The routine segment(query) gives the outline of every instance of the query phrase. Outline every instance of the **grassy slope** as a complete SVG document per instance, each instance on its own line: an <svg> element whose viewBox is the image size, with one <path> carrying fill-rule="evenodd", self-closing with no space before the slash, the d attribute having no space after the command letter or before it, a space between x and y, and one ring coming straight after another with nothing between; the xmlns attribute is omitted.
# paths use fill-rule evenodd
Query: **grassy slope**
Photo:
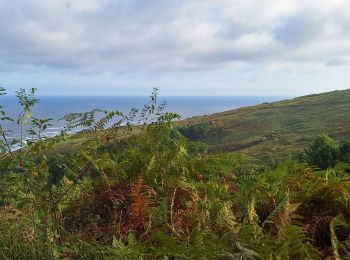
<svg viewBox="0 0 350 260"><path fill-rule="evenodd" d="M208 136L202 140L210 144L211 151L239 151L263 159L272 153L282 156L295 152L310 142L317 134L326 133L337 139L341 139L350 138L350 90L346 90L306 96L284 101L271 103L267 103L255 106L242 108L212 115L194 118L181 122L181 124L202 122L203 121L211 121L213 125L210 130Z"/></svg>
<svg viewBox="0 0 350 260"><path fill-rule="evenodd" d="M263 104L255 106L241 108L208 116L202 116L189 119L178 122L177 125L193 124L210 120L213 124L210 129L208 136L201 140L209 144L211 152L224 151L238 151L264 160L272 155L282 158L296 152L306 145L310 143L315 136L322 133L326 133L337 139L343 139L350 138L350 90L346 90L306 96L284 101ZM74 138L56 146L55 152L61 152L71 150L86 139Z"/></svg>

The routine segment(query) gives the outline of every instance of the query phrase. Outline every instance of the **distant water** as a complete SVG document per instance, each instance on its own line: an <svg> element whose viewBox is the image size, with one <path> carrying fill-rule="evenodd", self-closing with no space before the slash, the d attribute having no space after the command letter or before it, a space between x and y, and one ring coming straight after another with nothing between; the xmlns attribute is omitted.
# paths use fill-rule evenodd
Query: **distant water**
<svg viewBox="0 0 350 260"><path fill-rule="evenodd" d="M46 132L47 136L53 136L59 133L64 125L64 121L57 121L65 115L74 112L85 112L97 108L108 110L118 110L126 114L132 107L140 108L149 101L148 97L72 97L52 97L44 96L40 98L40 102L33 110L33 116L37 118L54 118L53 125ZM181 115L182 118L187 118L195 116L206 115L229 110L241 107L254 105L266 102L271 102L285 99L289 97L265 97L261 96L257 97L246 96L224 97L197 97L170 97L160 97L159 100L162 101L167 100L167 112L175 112ZM1 96L0 103L5 109L10 116L18 116L20 109L15 97L9 96ZM16 126L7 124L5 127L13 132L10 137L18 137L19 133Z"/></svg>

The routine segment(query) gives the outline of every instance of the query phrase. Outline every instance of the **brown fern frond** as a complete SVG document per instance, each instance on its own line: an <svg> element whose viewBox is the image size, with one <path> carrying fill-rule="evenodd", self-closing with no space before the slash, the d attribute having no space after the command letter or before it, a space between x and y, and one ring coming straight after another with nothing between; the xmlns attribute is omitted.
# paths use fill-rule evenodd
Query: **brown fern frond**
<svg viewBox="0 0 350 260"><path fill-rule="evenodd" d="M0 221L3 222L14 221L18 221L18 219L22 216L22 212L15 208L10 206L3 206L5 207L0 207Z"/></svg>
<svg viewBox="0 0 350 260"><path fill-rule="evenodd" d="M130 218L131 227L138 231L142 231L149 225L150 221L149 217L149 213L152 207L152 198L155 194L155 192L152 188L145 184L142 176L141 175L131 189L130 192L131 203L128 209L128 214Z"/></svg>
<svg viewBox="0 0 350 260"><path fill-rule="evenodd" d="M284 226L290 223L292 219L292 215L298 207L300 205L296 204L291 204L290 202L288 192L286 196L279 204L276 205L274 209L271 213L262 224L263 228L268 228L272 233L277 234L279 233Z"/></svg>
<svg viewBox="0 0 350 260"><path fill-rule="evenodd" d="M276 201L272 194L268 192L266 192L266 199L262 201L257 205L256 210L257 213L262 224L268 217L269 217L272 212L276 209L277 205Z"/></svg>
<svg viewBox="0 0 350 260"><path fill-rule="evenodd" d="M193 221L191 221L192 211L193 210L183 210L181 209L174 213L173 219L174 219L173 225L174 231L175 233L175 230L178 234L180 233L185 235L185 237L189 237L190 234L193 228Z"/></svg>
<svg viewBox="0 0 350 260"><path fill-rule="evenodd" d="M186 208L186 204L190 199L191 201L191 193L190 191L180 187L178 187L174 189L169 189L167 199L168 197L168 200L169 204L173 204L173 209L176 210Z"/></svg>
<svg viewBox="0 0 350 260"><path fill-rule="evenodd" d="M331 243L330 238L330 229L329 231L330 224L331 220L332 221L333 217L329 215L324 215L326 216L313 216L312 221L305 225L304 228L305 233L308 237L312 239L314 245L320 247L326 247L330 246Z"/></svg>

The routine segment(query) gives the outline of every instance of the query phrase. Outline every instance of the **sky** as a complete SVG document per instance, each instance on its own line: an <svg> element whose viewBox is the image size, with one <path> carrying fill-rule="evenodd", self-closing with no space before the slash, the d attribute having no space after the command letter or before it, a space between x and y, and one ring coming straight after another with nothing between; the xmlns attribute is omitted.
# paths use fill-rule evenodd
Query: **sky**
<svg viewBox="0 0 350 260"><path fill-rule="evenodd" d="M10 92L22 88L37 87L41 95L148 95L154 87L159 87L162 95L266 95L288 95L292 96L350 88L350 0L197 0L60 0L0 0L0 84Z"/></svg>

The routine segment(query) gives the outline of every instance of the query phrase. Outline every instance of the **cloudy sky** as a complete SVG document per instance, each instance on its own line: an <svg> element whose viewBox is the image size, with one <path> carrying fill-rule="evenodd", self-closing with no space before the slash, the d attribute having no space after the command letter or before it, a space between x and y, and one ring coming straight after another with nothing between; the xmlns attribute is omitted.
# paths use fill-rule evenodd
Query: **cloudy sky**
<svg viewBox="0 0 350 260"><path fill-rule="evenodd" d="M159 86L163 95L297 95L350 88L350 1L345 0L188 0L39 0L0 0L0 85L12 90L22 87L38 87L41 94L51 95L148 95L153 86Z"/></svg>

